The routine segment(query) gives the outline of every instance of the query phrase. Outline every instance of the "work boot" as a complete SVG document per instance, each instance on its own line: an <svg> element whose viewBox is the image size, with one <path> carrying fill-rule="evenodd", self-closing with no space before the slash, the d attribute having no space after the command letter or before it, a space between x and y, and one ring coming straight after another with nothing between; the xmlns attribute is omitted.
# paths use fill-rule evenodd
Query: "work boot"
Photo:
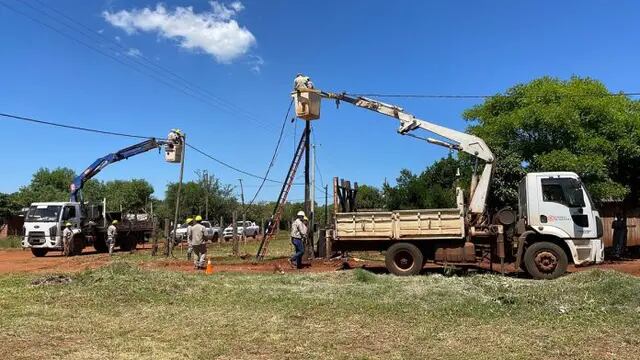
<svg viewBox="0 0 640 360"><path fill-rule="evenodd" d="M113 254L114 247L113 245L109 245L109 255L112 256Z"/></svg>

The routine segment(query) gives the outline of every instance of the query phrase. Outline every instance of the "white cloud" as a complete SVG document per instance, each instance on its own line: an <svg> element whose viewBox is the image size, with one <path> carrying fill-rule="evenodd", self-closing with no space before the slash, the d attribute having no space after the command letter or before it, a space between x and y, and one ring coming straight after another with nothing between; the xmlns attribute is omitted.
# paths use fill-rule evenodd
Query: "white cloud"
<svg viewBox="0 0 640 360"><path fill-rule="evenodd" d="M168 10L161 4L157 4L154 10L149 8L126 10L115 12L104 11L102 15L106 21L130 34L140 31L157 33L163 37L177 40L181 47L192 50L201 50L213 56L218 62L229 63L247 52L256 42L254 35L245 27L241 27L234 18L244 7L238 0L228 5L222 4L216 1L210 1L211 11L198 13L194 12L193 7L177 7L174 11Z"/></svg>
<svg viewBox="0 0 640 360"><path fill-rule="evenodd" d="M125 53L129 56L134 57L139 57L143 55L141 51L139 49L135 48L129 48L127 52Z"/></svg>

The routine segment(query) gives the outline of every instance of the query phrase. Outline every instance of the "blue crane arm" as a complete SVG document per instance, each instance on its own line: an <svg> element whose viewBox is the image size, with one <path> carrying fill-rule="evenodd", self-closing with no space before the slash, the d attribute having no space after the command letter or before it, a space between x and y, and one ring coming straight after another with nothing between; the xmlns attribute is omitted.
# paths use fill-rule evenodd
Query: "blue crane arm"
<svg viewBox="0 0 640 360"><path fill-rule="evenodd" d="M73 202L81 201L80 196L80 192L86 182L92 178L108 165L131 157L160 147L167 143L163 140L157 140L153 138L128 147L107 155L98 159L83 171L82 173L75 177L70 187L70 201Z"/></svg>

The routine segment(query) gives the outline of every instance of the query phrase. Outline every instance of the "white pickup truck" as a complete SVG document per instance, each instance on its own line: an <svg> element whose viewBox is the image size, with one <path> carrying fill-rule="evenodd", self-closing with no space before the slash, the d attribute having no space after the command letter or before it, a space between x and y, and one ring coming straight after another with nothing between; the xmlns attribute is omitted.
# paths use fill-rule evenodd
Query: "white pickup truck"
<svg viewBox="0 0 640 360"><path fill-rule="evenodd" d="M247 221L243 223L242 221L237 221L237 234L241 237L243 233L247 237L257 238L260 232L260 227L251 221ZM227 240L233 237L233 227L234 226L230 225L224 229L223 234L223 239Z"/></svg>
<svg viewBox="0 0 640 360"><path fill-rule="evenodd" d="M220 234L220 227L212 225L209 221L202 221L201 223L205 228L205 239L214 242L218 241ZM184 241L186 240L186 236L187 224L180 224L177 229L175 238L177 242Z"/></svg>

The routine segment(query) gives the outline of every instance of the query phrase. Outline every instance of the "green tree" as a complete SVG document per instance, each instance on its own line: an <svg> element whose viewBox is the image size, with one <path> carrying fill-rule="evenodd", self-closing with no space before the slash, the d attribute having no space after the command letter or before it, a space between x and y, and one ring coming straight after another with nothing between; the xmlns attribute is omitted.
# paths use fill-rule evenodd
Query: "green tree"
<svg viewBox="0 0 640 360"><path fill-rule="evenodd" d="M66 168L58 168L51 170L45 168L41 168L33 174L32 179L29 185L21 187L17 193L13 194L13 200L22 207L28 206L34 202L68 201L69 197L69 186L75 176L74 170Z"/></svg>
<svg viewBox="0 0 640 360"><path fill-rule="evenodd" d="M494 177L496 185L505 190L495 202L511 203L515 194L514 177L524 171L573 171L579 174L595 199L623 198L637 205L639 198L640 180L640 103L625 96L611 94L601 82L588 78L573 77L566 81L545 77L527 83L514 86L505 93L488 99L483 103L465 111L464 118L472 123L469 130L486 141L497 155L497 168L506 171L496 171Z"/></svg>
<svg viewBox="0 0 640 360"><path fill-rule="evenodd" d="M356 202L358 209L379 209L384 207L384 200L381 191L377 188L372 186L366 185L359 185L358 190L356 194Z"/></svg>
<svg viewBox="0 0 640 360"><path fill-rule="evenodd" d="M233 194L233 187L229 185L222 185L219 180L211 174L208 184L202 181L190 181L182 184L182 188L179 215L179 222L183 222L185 217L193 215L200 215L205 217L207 193L209 200L209 218L216 221L221 215L226 223L232 219L232 213L235 209L240 215L241 207ZM174 215L178 183L171 183L167 185L165 196L165 206L167 218L172 219Z"/></svg>
<svg viewBox="0 0 640 360"><path fill-rule="evenodd" d="M400 209L431 208L445 208L455 206L455 190L458 170L461 166L461 162L451 156L441 159L425 169L419 176L406 169L402 170L399 177L396 180L397 184L394 187L387 184L383 185L383 192L386 205L386 208L391 210Z"/></svg>
<svg viewBox="0 0 640 360"><path fill-rule="evenodd" d="M14 200L10 194L0 193L0 225L2 222L2 220L10 215L14 214L22 208Z"/></svg>
<svg viewBox="0 0 640 360"><path fill-rule="evenodd" d="M137 211L145 207L155 189L145 180L137 179L124 181L119 180L103 182L93 179L86 182L82 190L85 201L100 202L103 198L107 198L107 207L109 211L119 211L121 205L123 210ZM18 192L11 195L11 201L20 207L26 207L35 202L69 201L69 187L75 176L73 170L66 168L58 168L51 170L41 167L33 176L29 185L21 187Z"/></svg>

